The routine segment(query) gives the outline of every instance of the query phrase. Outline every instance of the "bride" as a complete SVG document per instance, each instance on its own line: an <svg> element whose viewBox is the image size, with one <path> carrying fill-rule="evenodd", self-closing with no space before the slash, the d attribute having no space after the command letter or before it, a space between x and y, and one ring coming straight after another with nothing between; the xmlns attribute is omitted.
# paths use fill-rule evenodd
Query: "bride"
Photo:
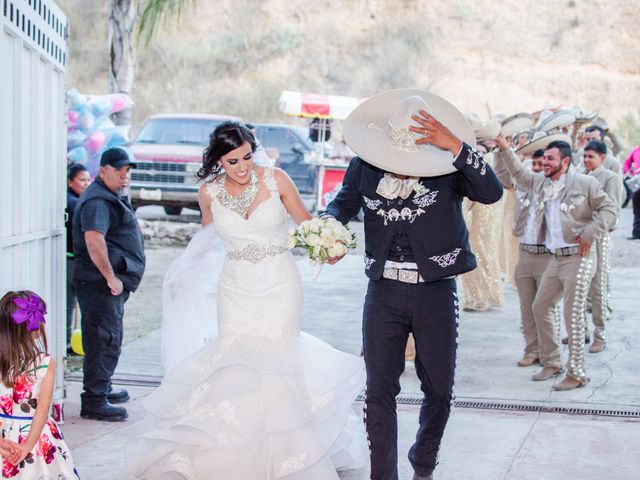
<svg viewBox="0 0 640 480"><path fill-rule="evenodd" d="M160 387L145 400L146 416L136 441L127 448L130 474L142 479L219 480L267 480L283 478L294 480L319 480L338 479L336 470L363 466L367 453L363 429L351 405L365 382L361 359L337 350L313 336L300 332L303 293L300 276L287 244L288 214L297 224L311 218L290 178L282 170L255 166L251 157L257 143L249 130L235 122L226 122L217 127L211 136L198 177L207 180L198 191L204 229L172 267L165 284L165 324L163 328L163 355L170 368ZM215 257L216 233L221 239L226 255L221 268ZM210 324L216 313L202 311L206 304L214 311L216 300L218 331ZM211 283L217 276L217 295Z"/></svg>

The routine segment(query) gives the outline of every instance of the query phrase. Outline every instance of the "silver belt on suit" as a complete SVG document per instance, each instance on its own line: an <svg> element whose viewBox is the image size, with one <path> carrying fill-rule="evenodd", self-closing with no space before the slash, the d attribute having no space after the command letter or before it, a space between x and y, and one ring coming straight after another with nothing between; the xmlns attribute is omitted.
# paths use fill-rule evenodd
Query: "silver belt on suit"
<svg viewBox="0 0 640 480"><path fill-rule="evenodd" d="M537 245L520 243L520 250L533 254L543 254L550 253L550 250L544 245Z"/></svg>
<svg viewBox="0 0 640 480"><path fill-rule="evenodd" d="M572 246L568 247L562 247L555 250L554 254L556 257L567 256L571 256L577 254L578 254L579 248L580 247L575 246Z"/></svg>
<svg viewBox="0 0 640 480"><path fill-rule="evenodd" d="M417 270L407 270L391 268L385 268L383 271L383 278L392 280L396 280L405 283L414 284L426 282L422 277Z"/></svg>

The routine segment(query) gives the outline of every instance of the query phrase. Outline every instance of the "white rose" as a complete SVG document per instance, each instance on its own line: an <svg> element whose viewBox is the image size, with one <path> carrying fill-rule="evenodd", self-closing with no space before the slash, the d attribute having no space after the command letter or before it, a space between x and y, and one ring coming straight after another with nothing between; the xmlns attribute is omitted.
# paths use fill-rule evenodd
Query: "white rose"
<svg viewBox="0 0 640 480"><path fill-rule="evenodd" d="M341 243L336 243L330 248L328 253L330 257L334 258L335 257L339 257L343 256L347 253L347 249L346 246Z"/></svg>
<svg viewBox="0 0 640 480"><path fill-rule="evenodd" d="M295 248L297 245L297 241L295 237L296 236L290 235L288 238L288 248L291 249Z"/></svg>
<svg viewBox="0 0 640 480"><path fill-rule="evenodd" d="M311 231L310 221L304 221L299 225L298 230L302 232L302 233L306 233L310 231Z"/></svg>
<svg viewBox="0 0 640 480"><path fill-rule="evenodd" d="M330 234L324 234L321 238L321 245L326 248L330 248L333 247L336 242L335 238Z"/></svg>
<svg viewBox="0 0 640 480"><path fill-rule="evenodd" d="M313 258L319 258L322 247L319 245L313 247Z"/></svg>
<svg viewBox="0 0 640 480"><path fill-rule="evenodd" d="M320 245L320 238L318 235L311 233L306 238L306 243L310 246L315 247Z"/></svg>
<svg viewBox="0 0 640 480"><path fill-rule="evenodd" d="M315 232L319 232L323 225L323 224L322 220L317 217L313 217L309 222L311 230Z"/></svg>

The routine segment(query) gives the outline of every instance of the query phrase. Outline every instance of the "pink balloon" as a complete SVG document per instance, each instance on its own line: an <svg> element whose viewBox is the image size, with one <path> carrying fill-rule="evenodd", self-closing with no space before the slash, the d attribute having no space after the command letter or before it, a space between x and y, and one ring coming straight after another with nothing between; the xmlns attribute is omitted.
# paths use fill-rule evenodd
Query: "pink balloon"
<svg viewBox="0 0 640 480"><path fill-rule="evenodd" d="M85 144L87 150L91 153L97 152L99 150L103 147L106 140L105 134L101 131L96 131L89 136Z"/></svg>
<svg viewBox="0 0 640 480"><path fill-rule="evenodd" d="M117 96L113 98L111 107L111 111L112 113L116 113L126 109L127 107L127 103L123 97L121 96Z"/></svg>
<svg viewBox="0 0 640 480"><path fill-rule="evenodd" d="M75 127L77 123L79 116L79 112L78 112L74 110L70 110L67 112L68 116L68 120L70 125Z"/></svg>

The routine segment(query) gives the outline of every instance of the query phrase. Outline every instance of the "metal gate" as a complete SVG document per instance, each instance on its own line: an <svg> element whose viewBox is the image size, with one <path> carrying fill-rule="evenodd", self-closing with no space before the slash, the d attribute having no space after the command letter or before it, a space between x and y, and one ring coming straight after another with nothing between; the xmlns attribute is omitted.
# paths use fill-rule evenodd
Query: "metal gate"
<svg viewBox="0 0 640 480"><path fill-rule="evenodd" d="M48 304L47 331L50 352L58 362L54 403L61 403L63 392L63 358L66 353L65 276L65 252L64 211L66 200L66 134L65 105L66 69L68 46L68 25L66 16L52 0L0 0L0 278L0 293L12 289L30 289L42 296Z"/></svg>

